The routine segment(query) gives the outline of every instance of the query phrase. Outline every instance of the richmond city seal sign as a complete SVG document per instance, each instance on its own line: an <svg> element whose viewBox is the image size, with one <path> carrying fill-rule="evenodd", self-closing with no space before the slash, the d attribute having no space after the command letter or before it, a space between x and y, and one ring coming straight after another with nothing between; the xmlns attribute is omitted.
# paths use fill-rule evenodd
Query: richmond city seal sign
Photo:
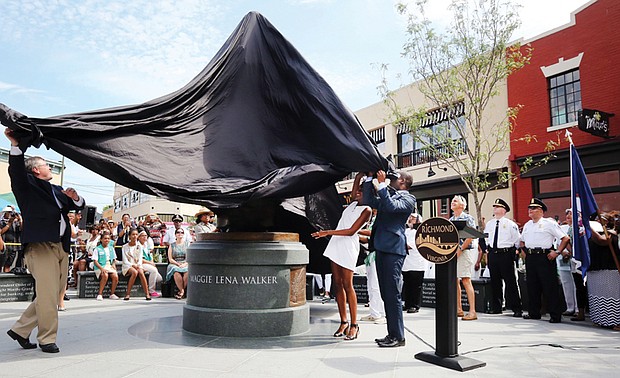
<svg viewBox="0 0 620 378"><path fill-rule="evenodd" d="M455 256L457 248L459 244L459 235L456 226L451 222L443 218L429 218L418 226L417 230L415 243L418 250L422 257L431 262L439 264L445 263L449 261Z"/></svg>

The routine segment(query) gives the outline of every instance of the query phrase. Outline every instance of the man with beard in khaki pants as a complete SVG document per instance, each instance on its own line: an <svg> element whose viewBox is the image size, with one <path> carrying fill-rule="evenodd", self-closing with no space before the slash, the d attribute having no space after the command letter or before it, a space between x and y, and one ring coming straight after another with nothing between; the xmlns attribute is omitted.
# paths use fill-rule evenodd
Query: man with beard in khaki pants
<svg viewBox="0 0 620 378"><path fill-rule="evenodd" d="M71 229L67 215L70 210L81 210L84 206L84 201L72 187L64 190L59 186L50 183L52 176L51 169L44 159L37 157L24 158L23 152L19 147L19 140L8 127L4 132L12 146L9 155L9 173L12 191L22 212L24 223L22 238L24 246L26 264L35 280L36 298L27 308L7 333L11 338L15 340L25 349L37 348L29 339L31 331L38 326L37 338L42 352L53 353L59 352L56 342L58 323L58 314L57 309L60 293L66 284L66 273L68 269L68 253L70 249Z"/></svg>

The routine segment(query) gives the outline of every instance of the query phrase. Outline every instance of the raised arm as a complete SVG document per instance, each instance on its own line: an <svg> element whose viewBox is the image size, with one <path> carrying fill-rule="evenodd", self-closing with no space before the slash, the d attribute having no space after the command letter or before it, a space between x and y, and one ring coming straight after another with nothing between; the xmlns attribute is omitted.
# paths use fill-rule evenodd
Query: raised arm
<svg viewBox="0 0 620 378"><path fill-rule="evenodd" d="M321 230L311 234L315 238L319 238L329 236L351 236L357 233L364 225L370 218L372 211L368 208L364 208L364 209L358 218L350 228L338 230Z"/></svg>

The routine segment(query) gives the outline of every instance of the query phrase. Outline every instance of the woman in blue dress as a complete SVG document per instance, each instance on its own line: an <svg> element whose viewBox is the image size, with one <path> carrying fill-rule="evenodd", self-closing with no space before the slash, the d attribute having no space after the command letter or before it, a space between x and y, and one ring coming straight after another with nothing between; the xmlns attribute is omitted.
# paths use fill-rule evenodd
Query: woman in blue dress
<svg viewBox="0 0 620 378"><path fill-rule="evenodd" d="M168 260L169 264L167 269L166 280L168 283L173 278L179 292L175 296L176 299L182 299L185 295L185 291L187 287L188 279L187 270L188 272L188 264L186 261L186 252L189 245L189 241L184 241L184 230L181 228L175 230L175 241L171 243L168 249Z"/></svg>

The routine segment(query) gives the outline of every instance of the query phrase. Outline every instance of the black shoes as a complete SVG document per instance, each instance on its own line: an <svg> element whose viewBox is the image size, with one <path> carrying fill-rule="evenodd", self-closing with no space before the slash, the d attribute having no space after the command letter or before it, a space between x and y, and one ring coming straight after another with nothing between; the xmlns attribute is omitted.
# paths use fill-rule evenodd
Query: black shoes
<svg viewBox="0 0 620 378"><path fill-rule="evenodd" d="M335 337L342 337L348 334L349 330L349 322L347 321L341 321L340 324L341 324L337 331L332 335ZM346 325L346 327L343 328L344 325Z"/></svg>
<svg viewBox="0 0 620 378"><path fill-rule="evenodd" d="M345 335L344 340L346 340L348 341L357 339L358 336L360 331L359 330L359 325L354 323L351 323L350 328L351 332L354 328L355 330L355 334L353 335L348 335L350 334Z"/></svg>
<svg viewBox="0 0 620 378"><path fill-rule="evenodd" d="M379 347L398 347L405 346L405 339L399 340L398 340L389 336L388 336L382 341L377 341L377 343Z"/></svg>
<svg viewBox="0 0 620 378"><path fill-rule="evenodd" d="M56 344L55 343L51 343L49 344L39 344L39 346L43 352L48 353L57 353L60 351Z"/></svg>
<svg viewBox="0 0 620 378"><path fill-rule="evenodd" d="M18 342L23 349L33 349L37 347L37 345L32 343L30 343L29 338L25 338L19 335L12 330L10 329L7 333L9 337Z"/></svg>
<svg viewBox="0 0 620 378"><path fill-rule="evenodd" d="M388 335L383 338L378 339L380 338L373 340L377 343L383 343L389 341L391 339L389 335Z"/></svg>
<svg viewBox="0 0 620 378"><path fill-rule="evenodd" d="M70 301L70 298L65 294L63 298L64 301Z"/></svg>
<svg viewBox="0 0 620 378"><path fill-rule="evenodd" d="M561 323L561 317L559 318L553 318L553 317L549 319L549 323Z"/></svg>
<svg viewBox="0 0 620 378"><path fill-rule="evenodd" d="M525 314L524 316L523 314L523 319L530 320L540 320L541 318L541 316L535 316L527 314Z"/></svg>
<svg viewBox="0 0 620 378"><path fill-rule="evenodd" d="M22 337L10 329L7 333L9 337L10 337L18 342L22 348L27 349L33 349L37 347L37 344L30 343L29 339ZM60 350L54 342L49 344L39 344L39 345L43 352L50 353L58 353Z"/></svg>
<svg viewBox="0 0 620 378"><path fill-rule="evenodd" d="M523 316L523 315L522 311L516 311L513 313L513 317L518 318L524 317Z"/></svg>

